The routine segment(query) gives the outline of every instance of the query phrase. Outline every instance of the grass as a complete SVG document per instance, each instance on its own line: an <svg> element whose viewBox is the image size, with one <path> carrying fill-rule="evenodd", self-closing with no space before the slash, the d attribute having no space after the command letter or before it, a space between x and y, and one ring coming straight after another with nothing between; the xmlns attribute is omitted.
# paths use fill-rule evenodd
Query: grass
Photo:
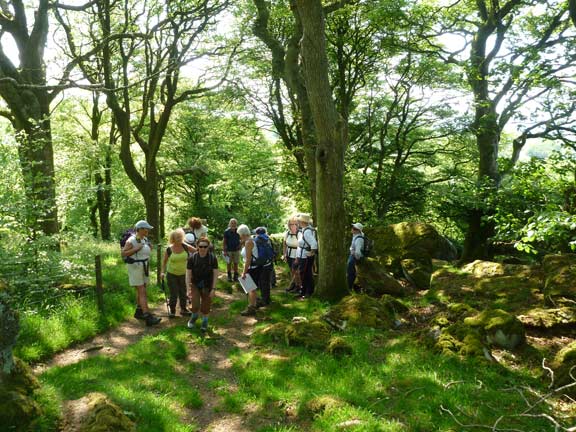
<svg viewBox="0 0 576 432"><path fill-rule="evenodd" d="M70 366L54 368L40 376L44 386L40 396L49 412L44 424L53 425L57 422L59 401L79 398L92 391L103 391L136 421L138 431L197 431L199 427L191 419L195 410L205 407L202 392L211 391L220 397L219 405L213 408L215 417L229 413L241 415L250 430L261 432L347 431L377 432L489 430L499 420L496 430L553 431L554 426L543 418L518 416L526 407L526 399L532 403L548 391L529 367L508 368L479 359L467 359L439 355L427 348L418 335L407 331L379 331L367 328L350 328L339 334L353 346L353 355L337 358L324 352L289 346L259 338L256 345L244 350L234 349L227 353L233 364L233 383L218 376L214 364L190 361L187 357L190 350L210 348L218 340L206 339L180 326L164 330L159 335L146 337L114 358L95 357ZM260 312L261 325L290 321L293 316L311 316L323 313L330 305L314 299L304 302L294 301L291 296L274 294L274 306ZM211 326L227 326L246 304L246 300L237 300L211 319ZM531 412L555 415L551 406L544 402ZM195 388L196 376L211 376L204 388ZM219 280L218 289L227 290L231 284Z"/></svg>
<svg viewBox="0 0 576 432"><path fill-rule="evenodd" d="M48 312L36 311L23 313L20 317L20 324L21 328L14 354L27 362L36 362L51 356L75 343L81 342L118 325L134 313L135 297L135 290L128 285L128 278L125 266L120 258L117 245L108 243L96 243L95 249L88 253L84 251L75 255L70 251L64 251L65 256L76 261L85 263L94 261L94 252L102 255L104 295L104 314L99 312L96 303L94 294L90 293L82 297L77 297L71 294L63 298L58 309L53 309ZM162 297L162 293L153 285L148 288L150 304L159 301Z"/></svg>
<svg viewBox="0 0 576 432"><path fill-rule="evenodd" d="M90 392L104 392L125 411L129 412L138 425L138 431L164 431L173 432L196 431L196 427L184 418L184 409L199 409L203 404L201 389L196 389L191 377L191 373L203 373L201 365L187 363L189 331L182 327L174 327L166 330L161 334L144 338L121 354L113 358L98 356L73 365L51 369L42 375L41 380L45 389L55 395L56 401L79 399Z"/></svg>

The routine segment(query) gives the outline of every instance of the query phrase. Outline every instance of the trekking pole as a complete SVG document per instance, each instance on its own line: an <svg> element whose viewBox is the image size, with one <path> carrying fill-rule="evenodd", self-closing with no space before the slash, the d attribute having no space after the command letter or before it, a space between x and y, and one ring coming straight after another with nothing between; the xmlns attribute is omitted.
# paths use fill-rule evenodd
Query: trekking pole
<svg viewBox="0 0 576 432"><path fill-rule="evenodd" d="M161 278L161 282L160 287L161 285L161 290L163 291L168 314L170 315L169 302L167 295L165 286L165 282L164 278Z"/></svg>

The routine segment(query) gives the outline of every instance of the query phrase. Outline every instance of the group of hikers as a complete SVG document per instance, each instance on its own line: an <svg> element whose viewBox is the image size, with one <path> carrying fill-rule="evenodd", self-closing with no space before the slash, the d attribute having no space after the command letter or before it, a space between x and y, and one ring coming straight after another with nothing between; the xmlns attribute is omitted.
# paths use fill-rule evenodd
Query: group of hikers
<svg viewBox="0 0 576 432"><path fill-rule="evenodd" d="M188 328L194 328L201 317L201 331L206 333L218 276L218 262L213 245L208 237L208 229L198 217L190 217L187 227L174 229L169 236L169 246L165 249L162 261L160 278L167 283L170 292L168 303L169 317L175 317L178 303L181 316L189 316ZM254 289L245 289L248 295L248 307L240 313L244 316L254 316L258 308L271 304L271 287L275 281L274 266L275 251L265 227L258 227L252 232L246 224L239 225L237 220L232 218L223 234L222 253L227 266L227 281L240 283L244 288L247 278L252 280ZM313 271L318 250L317 234L309 214L301 213L289 218L282 245L282 256L288 265L291 273L291 284L286 290L304 301L314 293ZM149 262L151 250L148 234L153 227L144 219L135 224L135 229L122 246L121 253L127 265L130 286L136 287L137 308L133 317L143 320L149 326L158 324L162 319L152 314L148 306L146 288L149 278ZM352 226L352 240L347 268L349 288L353 288L356 272L356 264L361 260L364 246L363 225L355 222ZM242 257L242 270L240 274L240 257Z"/></svg>

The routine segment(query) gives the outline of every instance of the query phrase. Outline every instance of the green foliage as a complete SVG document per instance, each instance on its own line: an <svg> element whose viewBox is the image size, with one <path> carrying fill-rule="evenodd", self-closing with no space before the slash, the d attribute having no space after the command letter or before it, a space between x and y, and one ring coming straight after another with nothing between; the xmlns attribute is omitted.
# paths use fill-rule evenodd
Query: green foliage
<svg viewBox="0 0 576 432"><path fill-rule="evenodd" d="M216 109L209 100L184 107L179 113L170 135L171 144L167 148L162 161L164 173L194 166L199 170L191 174L169 177L170 193L165 197L169 210L168 227L182 226L189 216L194 215L206 218L212 234L219 237L227 226L230 218L234 217L252 227L264 225L272 232L280 229L284 213L283 190L278 174L277 163L280 157L279 151L261 134L252 118L235 113L227 114Z"/></svg>

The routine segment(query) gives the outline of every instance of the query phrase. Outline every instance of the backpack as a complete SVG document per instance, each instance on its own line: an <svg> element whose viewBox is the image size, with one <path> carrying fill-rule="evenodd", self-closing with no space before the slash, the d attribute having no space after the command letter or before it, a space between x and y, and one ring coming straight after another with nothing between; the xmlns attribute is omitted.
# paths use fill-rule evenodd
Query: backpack
<svg viewBox="0 0 576 432"><path fill-rule="evenodd" d="M310 230L312 231L317 244L318 244L317 230L312 227L309 226L302 230L302 241L303 239L305 245L304 249L307 251L311 251L311 247L306 240L305 236L305 232L308 230Z"/></svg>
<svg viewBox="0 0 576 432"><path fill-rule="evenodd" d="M120 250L122 251L126 243L130 237L136 234L136 230L134 228L130 228L126 230L121 234L121 235L119 243L120 243ZM134 263L134 259L132 257L128 256L122 256L123 261L128 264Z"/></svg>
<svg viewBox="0 0 576 432"><path fill-rule="evenodd" d="M258 251L258 256L256 259L253 255L252 260L252 265L259 266L263 266L272 262L275 254L270 238L265 234L260 234L255 237L254 241Z"/></svg>
<svg viewBox="0 0 576 432"><path fill-rule="evenodd" d="M366 236L367 235L363 234L357 238L363 238L364 242L363 243L362 253L363 257L361 258L365 258L370 256L373 250L374 245L374 241Z"/></svg>

